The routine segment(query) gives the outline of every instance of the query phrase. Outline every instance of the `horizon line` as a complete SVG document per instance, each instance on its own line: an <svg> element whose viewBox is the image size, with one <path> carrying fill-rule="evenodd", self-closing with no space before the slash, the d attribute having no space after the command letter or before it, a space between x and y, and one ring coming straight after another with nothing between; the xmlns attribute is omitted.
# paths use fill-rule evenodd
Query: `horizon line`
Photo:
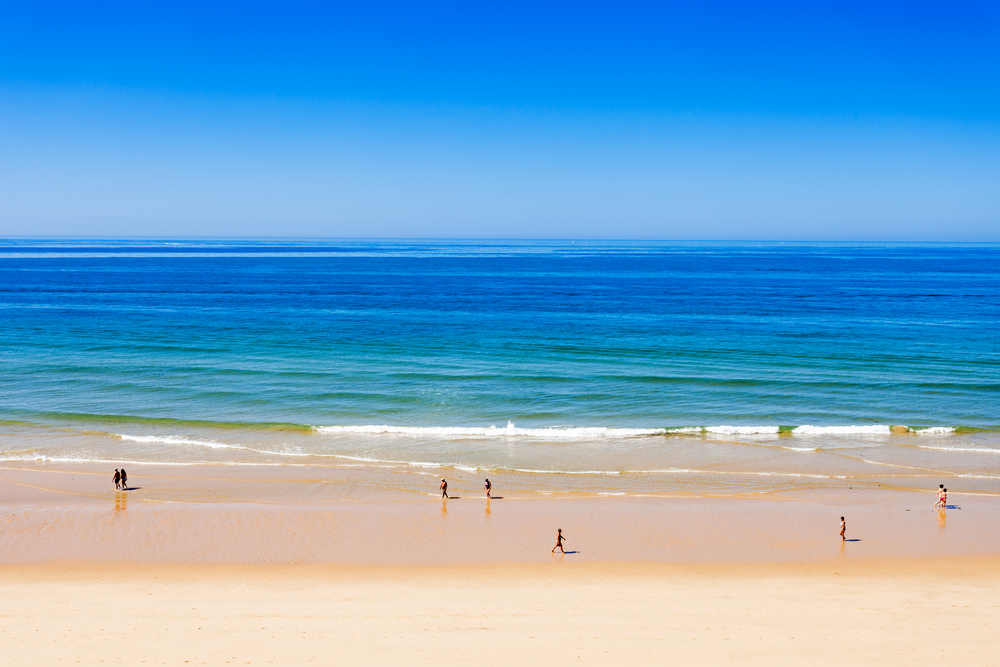
<svg viewBox="0 0 1000 667"><path fill-rule="evenodd" d="M280 241L384 241L437 242L458 241L485 242L552 242L565 243L588 242L671 243L791 243L896 244L946 244L991 245L1000 244L1000 240L963 241L927 240L855 239L764 239L742 238L720 239L630 238L594 237L500 237L374 236L278 236L256 235L252 236L198 235L128 235L0 235L0 241L11 240L34 240L155 241L162 240L185 241Z"/></svg>

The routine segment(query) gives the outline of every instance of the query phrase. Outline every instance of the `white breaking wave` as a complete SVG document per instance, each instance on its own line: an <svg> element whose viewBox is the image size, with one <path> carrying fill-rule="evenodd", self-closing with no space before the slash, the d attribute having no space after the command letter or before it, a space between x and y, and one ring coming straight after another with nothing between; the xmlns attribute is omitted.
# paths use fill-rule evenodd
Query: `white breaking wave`
<svg viewBox="0 0 1000 667"><path fill-rule="evenodd" d="M553 439L610 438L658 435L664 434L664 429L612 428L605 427L527 428L516 427L511 421L504 427L491 426L487 427L416 427L381 425L339 426L325 426L315 427L318 432L330 434L391 434L425 436L479 437L527 437Z"/></svg>
<svg viewBox="0 0 1000 667"><path fill-rule="evenodd" d="M804 425L795 428L791 431L795 435L887 435L891 434L890 426L884 425L830 426L820 426Z"/></svg>
<svg viewBox="0 0 1000 667"><path fill-rule="evenodd" d="M173 436L136 436L121 434L113 434L118 438L128 441L151 444L184 445L206 447L214 449L232 449L270 455L296 457L311 456L300 452L285 452L257 449L251 447L221 443L213 441L192 439Z"/></svg>
<svg viewBox="0 0 1000 667"><path fill-rule="evenodd" d="M210 441L190 439L172 436L136 436L121 434L114 434L122 440L152 444L185 445L191 445L222 449L235 449L246 450L250 448L237 445L231 445Z"/></svg>
<svg viewBox="0 0 1000 667"><path fill-rule="evenodd" d="M865 435L887 435L892 433L892 428L888 425L827 426L818 426L804 425L792 429L792 433L796 435L852 435L856 434ZM932 427L917 429L904 427L907 432L920 435L946 435L956 432L954 427Z"/></svg>
<svg viewBox="0 0 1000 667"><path fill-rule="evenodd" d="M721 425L719 426L697 427L688 427L665 429L665 433L708 433L733 435L774 434L779 432L779 426L737 426Z"/></svg>
<svg viewBox="0 0 1000 667"><path fill-rule="evenodd" d="M315 431L326 434L359 434L376 435L380 434L477 438L500 437L524 437L546 439L587 439L690 434L751 435L777 434L782 430L776 425L742 426L727 425L662 428L561 427L521 428L508 421L507 426L471 427L428 427L383 425L317 426ZM893 427L879 424L874 425L824 426L803 425L790 429L789 433L793 435L890 435ZM922 435L944 435L954 433L954 427L929 427L920 429L906 429L911 433Z"/></svg>

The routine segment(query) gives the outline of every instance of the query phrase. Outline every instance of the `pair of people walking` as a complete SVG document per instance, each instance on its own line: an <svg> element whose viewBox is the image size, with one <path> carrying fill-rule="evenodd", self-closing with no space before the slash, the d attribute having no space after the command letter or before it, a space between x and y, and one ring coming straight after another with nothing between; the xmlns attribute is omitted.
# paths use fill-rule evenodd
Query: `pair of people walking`
<svg viewBox="0 0 1000 667"><path fill-rule="evenodd" d="M128 490L127 481L127 474L125 469L115 469L113 480L115 484L116 490Z"/></svg>
<svg viewBox="0 0 1000 667"><path fill-rule="evenodd" d="M442 478L439 488L442 493L442 499L448 499L449 497L447 492L448 486L446 479ZM491 499L491 490L492 486L490 480L487 478L485 481L484 487L486 494L486 499Z"/></svg>
<svg viewBox="0 0 1000 667"><path fill-rule="evenodd" d="M942 483L939 486L939 499L935 504L935 508L947 509L947 490Z"/></svg>

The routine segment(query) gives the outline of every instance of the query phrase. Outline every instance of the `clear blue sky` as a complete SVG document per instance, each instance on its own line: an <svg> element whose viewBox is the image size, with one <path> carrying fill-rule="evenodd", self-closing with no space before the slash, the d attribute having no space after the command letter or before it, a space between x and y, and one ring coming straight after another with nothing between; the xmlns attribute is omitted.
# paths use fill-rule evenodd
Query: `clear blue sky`
<svg viewBox="0 0 1000 667"><path fill-rule="evenodd" d="M232 3L6 3L0 23L0 235L211 235L587 238L913 240L1000 241L1000 3L841 2L507 3Z"/></svg>

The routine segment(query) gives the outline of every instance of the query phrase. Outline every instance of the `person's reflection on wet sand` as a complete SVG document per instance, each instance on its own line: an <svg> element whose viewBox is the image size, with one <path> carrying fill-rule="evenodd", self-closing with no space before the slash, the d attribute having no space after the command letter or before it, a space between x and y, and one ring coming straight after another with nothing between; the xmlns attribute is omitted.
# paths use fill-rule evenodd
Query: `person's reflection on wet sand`
<svg viewBox="0 0 1000 667"><path fill-rule="evenodd" d="M447 499L445 498L446 499L442 499L442 503L441 512L442 516L447 516Z"/></svg>
<svg viewBox="0 0 1000 667"><path fill-rule="evenodd" d="M939 529L946 529L946 520L947 512L942 508L937 510L938 514L938 523Z"/></svg>
<svg viewBox="0 0 1000 667"><path fill-rule="evenodd" d="M120 492L116 492L115 497L115 504L114 509L116 512L123 511L127 509L127 495Z"/></svg>
<svg viewBox="0 0 1000 667"><path fill-rule="evenodd" d="M491 513L490 500L488 497L485 506L485 515L487 518L490 517Z"/></svg>

